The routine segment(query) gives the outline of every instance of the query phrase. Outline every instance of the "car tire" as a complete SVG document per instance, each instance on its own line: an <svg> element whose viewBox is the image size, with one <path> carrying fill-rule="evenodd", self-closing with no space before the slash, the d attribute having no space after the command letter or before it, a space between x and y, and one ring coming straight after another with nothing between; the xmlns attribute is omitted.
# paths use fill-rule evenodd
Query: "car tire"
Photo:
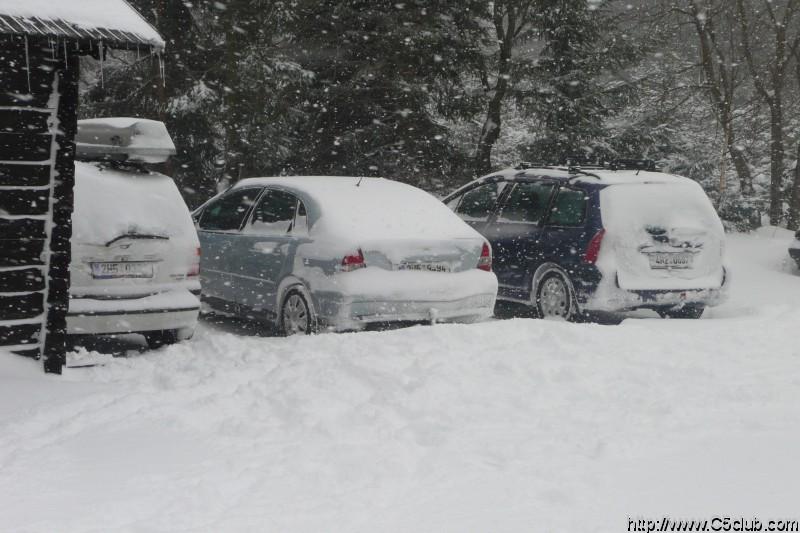
<svg viewBox="0 0 800 533"><path fill-rule="evenodd" d="M156 331L146 332L143 334L149 348L153 350L169 345L175 344L181 340L180 334L180 330L163 330L161 331Z"/></svg>
<svg viewBox="0 0 800 533"><path fill-rule="evenodd" d="M283 336L306 335L314 333L316 321L311 308L306 298L300 291L295 289L289 291L283 301L281 308L279 324L279 331Z"/></svg>
<svg viewBox="0 0 800 533"><path fill-rule="evenodd" d="M539 318L559 318L570 321L574 319L577 314L577 306L571 285L567 278L559 272L554 271L547 274L537 283L535 299L535 308Z"/></svg>
<svg viewBox="0 0 800 533"><path fill-rule="evenodd" d="M702 315L705 309L705 305L699 304L694 305L685 305L679 308L670 308L657 310L658 314L663 318L682 319L699 319Z"/></svg>

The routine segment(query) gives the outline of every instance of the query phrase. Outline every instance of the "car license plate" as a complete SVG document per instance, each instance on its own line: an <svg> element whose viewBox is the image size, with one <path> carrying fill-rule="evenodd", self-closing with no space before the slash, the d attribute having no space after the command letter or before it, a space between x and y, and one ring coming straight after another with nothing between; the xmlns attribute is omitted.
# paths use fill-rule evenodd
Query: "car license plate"
<svg viewBox="0 0 800 533"><path fill-rule="evenodd" d="M651 269L684 269L691 268L693 263L694 254L687 252L658 252L648 254Z"/></svg>
<svg viewBox="0 0 800 533"><path fill-rule="evenodd" d="M405 262L398 265L398 270L430 271L431 272L451 272L451 267L449 263L443 262Z"/></svg>
<svg viewBox="0 0 800 533"><path fill-rule="evenodd" d="M95 262L91 263L92 275L94 279L131 278L153 278L153 262Z"/></svg>

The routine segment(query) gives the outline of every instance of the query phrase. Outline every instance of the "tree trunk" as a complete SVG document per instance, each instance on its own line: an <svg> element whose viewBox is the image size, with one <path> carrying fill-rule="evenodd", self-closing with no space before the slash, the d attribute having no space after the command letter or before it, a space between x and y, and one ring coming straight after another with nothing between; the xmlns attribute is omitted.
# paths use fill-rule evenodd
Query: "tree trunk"
<svg viewBox="0 0 800 533"><path fill-rule="evenodd" d="M475 169L476 175L481 175L491 171L491 155L492 149L500 135L502 120L502 104L506 97L509 87L512 53L516 28L517 14L514 7L508 2L497 1L493 8L493 19L496 36L500 45L498 63L497 81L494 89L494 93L489 103L487 114L479 139L475 157Z"/></svg>
<svg viewBox="0 0 800 533"><path fill-rule="evenodd" d="M708 87L708 92L716 119L725 133L727 148L734 165L743 195L753 194L752 176L745 156L742 150L737 147L733 121L733 111L734 93L736 88L735 77L733 70L728 70L723 62L719 60L724 54L716 44L716 40L712 38L711 20L701 17L701 10L693 0L691 4L693 23L699 39L701 63Z"/></svg>
<svg viewBox="0 0 800 533"><path fill-rule="evenodd" d="M491 154L493 146L499 137L501 129L502 117L502 103L505 97L507 90L507 81L504 77L499 77L498 82L488 108L487 116L482 129L478 144L475 161L475 169L476 175L482 175L491 171Z"/></svg>
<svg viewBox="0 0 800 533"><path fill-rule="evenodd" d="M732 119L728 118L722 127L728 132L726 136L727 140L727 148L735 169L739 181L741 194L748 197L754 193L752 177L747 160L742 150L735 142L732 123Z"/></svg>
<svg viewBox="0 0 800 533"><path fill-rule="evenodd" d="M783 120L782 105L780 95L776 92L771 109L771 130L770 153L771 164L770 165L771 172L770 183L770 205L769 209L770 223L775 226L779 225L783 217L781 190L784 165Z"/></svg>

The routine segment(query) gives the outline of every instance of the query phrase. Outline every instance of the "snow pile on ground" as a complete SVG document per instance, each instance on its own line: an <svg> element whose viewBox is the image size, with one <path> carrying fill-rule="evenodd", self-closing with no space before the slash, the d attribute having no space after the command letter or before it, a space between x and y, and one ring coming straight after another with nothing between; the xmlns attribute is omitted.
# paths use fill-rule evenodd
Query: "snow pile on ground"
<svg viewBox="0 0 800 533"><path fill-rule="evenodd" d="M518 320L288 339L240 335L238 322L203 327L191 342L87 369L71 369L61 378L42 375L36 363L8 355L0 355L0 512L5 530L24 531L626 531L628 517L710 517L714 515L800 519L796 507L800 441L800 349L796 343L800 281L796 268L783 261L790 238L765 231L756 236L732 236L728 242L735 283L730 302L697 321L629 319L618 326Z"/></svg>

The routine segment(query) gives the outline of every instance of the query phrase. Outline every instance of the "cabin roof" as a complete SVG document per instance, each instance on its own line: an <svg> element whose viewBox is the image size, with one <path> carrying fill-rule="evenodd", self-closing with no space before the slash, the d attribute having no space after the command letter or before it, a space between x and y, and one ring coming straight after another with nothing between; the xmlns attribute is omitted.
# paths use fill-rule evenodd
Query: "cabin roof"
<svg viewBox="0 0 800 533"><path fill-rule="evenodd" d="M125 0L0 0L0 34L25 35L98 41L102 40L107 46L122 48L142 46L159 51L163 50L165 43L156 30Z"/></svg>

